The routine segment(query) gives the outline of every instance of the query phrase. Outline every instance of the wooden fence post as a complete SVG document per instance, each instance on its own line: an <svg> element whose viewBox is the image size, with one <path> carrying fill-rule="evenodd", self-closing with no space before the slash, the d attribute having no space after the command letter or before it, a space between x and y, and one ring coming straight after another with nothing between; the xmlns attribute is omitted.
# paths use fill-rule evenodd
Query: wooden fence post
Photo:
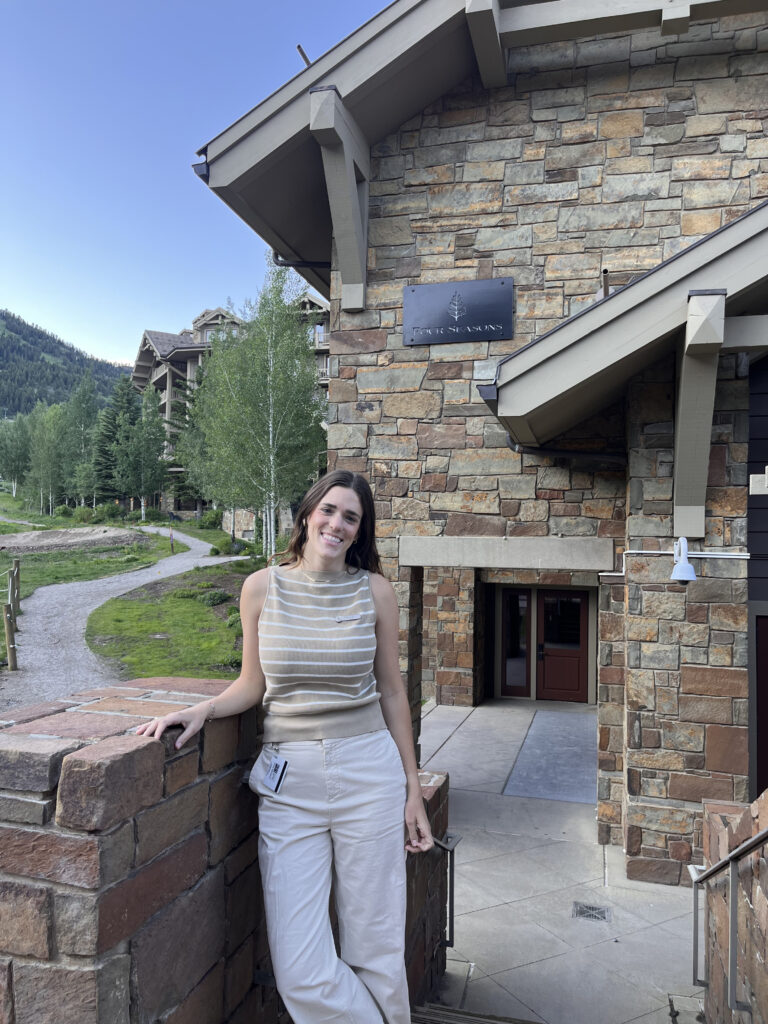
<svg viewBox="0 0 768 1024"><path fill-rule="evenodd" d="M18 667L17 663L16 648L11 616L11 608L9 604L3 604L3 618L9 671L16 671Z"/></svg>
<svg viewBox="0 0 768 1024"><path fill-rule="evenodd" d="M12 630L14 634L18 629L16 619L14 603L14 574L12 570L8 572L8 594L7 598Z"/></svg>
<svg viewBox="0 0 768 1024"><path fill-rule="evenodd" d="M12 574L14 582L13 587L13 597L11 603L13 604L15 616L19 614L20 608L20 559L13 559L13 565Z"/></svg>

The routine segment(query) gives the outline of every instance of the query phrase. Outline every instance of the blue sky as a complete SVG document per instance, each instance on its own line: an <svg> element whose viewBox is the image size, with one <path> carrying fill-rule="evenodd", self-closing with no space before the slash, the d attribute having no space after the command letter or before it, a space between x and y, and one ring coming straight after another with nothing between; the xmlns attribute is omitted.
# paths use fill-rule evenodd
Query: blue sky
<svg viewBox="0 0 768 1024"><path fill-rule="evenodd" d="M313 60L386 6L386 0L275 0L117 0L0 0L0 36L3 40L0 80L0 129L4 154L0 204L0 305L95 356L132 364L144 329L179 331L204 309L255 298L263 278L266 248L254 233L198 180L191 169L196 150L303 68L295 44L299 42Z"/></svg>

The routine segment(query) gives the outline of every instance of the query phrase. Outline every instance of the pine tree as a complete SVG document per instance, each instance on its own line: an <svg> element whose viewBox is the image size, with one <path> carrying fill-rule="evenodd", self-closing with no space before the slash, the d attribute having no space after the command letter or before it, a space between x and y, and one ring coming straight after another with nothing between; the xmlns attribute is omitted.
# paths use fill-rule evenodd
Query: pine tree
<svg viewBox="0 0 768 1024"><path fill-rule="evenodd" d="M93 494L93 445L97 412L97 403L92 375L89 369L64 407L64 457L62 473L66 495L85 504L85 499Z"/></svg>
<svg viewBox="0 0 768 1024"><path fill-rule="evenodd" d="M132 423L138 418L140 406L137 393L127 376L123 376L116 384L107 407L99 413L93 445L93 468L96 484L95 491L101 498L112 499L122 497L124 493L118 489L115 483L115 452L114 447L117 435L119 417L122 416Z"/></svg>

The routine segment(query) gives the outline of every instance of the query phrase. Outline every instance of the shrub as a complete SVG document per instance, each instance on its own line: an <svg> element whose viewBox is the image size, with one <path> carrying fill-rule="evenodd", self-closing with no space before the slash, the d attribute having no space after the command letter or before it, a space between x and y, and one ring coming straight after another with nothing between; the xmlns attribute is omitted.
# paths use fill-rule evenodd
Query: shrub
<svg viewBox="0 0 768 1024"><path fill-rule="evenodd" d="M231 599L231 595L226 591L218 589L214 589L205 591L196 595L199 602L207 606L212 607L223 603Z"/></svg>
<svg viewBox="0 0 768 1024"><path fill-rule="evenodd" d="M199 597L201 593L195 588L187 587L178 588L172 591L170 596L174 598L183 599L195 599Z"/></svg>
<svg viewBox="0 0 768 1024"><path fill-rule="evenodd" d="M145 511L145 518L147 522L154 523L164 523L168 521L167 513L163 513L160 509L153 507L147 507Z"/></svg>
<svg viewBox="0 0 768 1024"><path fill-rule="evenodd" d="M93 516L91 521L95 523L102 523L108 521L112 521L117 519L124 515L124 510L117 504L113 502L107 502L98 505L94 511Z"/></svg>
<svg viewBox="0 0 768 1024"><path fill-rule="evenodd" d="M90 523L93 518L93 511L90 507L84 506L79 506L73 510L73 521L80 523Z"/></svg>
<svg viewBox="0 0 768 1024"><path fill-rule="evenodd" d="M199 521L199 527L206 529L221 529L223 514L223 509L209 509L202 514Z"/></svg>
<svg viewBox="0 0 768 1024"><path fill-rule="evenodd" d="M220 550L217 546L213 546L210 548L209 555L212 556L216 556L220 554Z"/></svg>
<svg viewBox="0 0 768 1024"><path fill-rule="evenodd" d="M73 510L69 505L64 504L55 507L54 511L55 515L67 518L71 518L73 515Z"/></svg>

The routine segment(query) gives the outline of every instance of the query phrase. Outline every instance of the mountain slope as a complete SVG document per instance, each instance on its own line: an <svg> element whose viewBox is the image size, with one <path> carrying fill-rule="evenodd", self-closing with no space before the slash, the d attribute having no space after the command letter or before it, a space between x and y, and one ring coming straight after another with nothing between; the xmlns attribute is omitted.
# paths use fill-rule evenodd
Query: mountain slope
<svg viewBox="0 0 768 1024"><path fill-rule="evenodd" d="M0 418L11 418L18 413L29 413L39 399L49 404L66 401L81 379L87 369L91 369L97 395L103 402L108 398L117 379L128 372L127 368L88 356L74 347L40 328L30 324L6 310L0 310Z"/></svg>

